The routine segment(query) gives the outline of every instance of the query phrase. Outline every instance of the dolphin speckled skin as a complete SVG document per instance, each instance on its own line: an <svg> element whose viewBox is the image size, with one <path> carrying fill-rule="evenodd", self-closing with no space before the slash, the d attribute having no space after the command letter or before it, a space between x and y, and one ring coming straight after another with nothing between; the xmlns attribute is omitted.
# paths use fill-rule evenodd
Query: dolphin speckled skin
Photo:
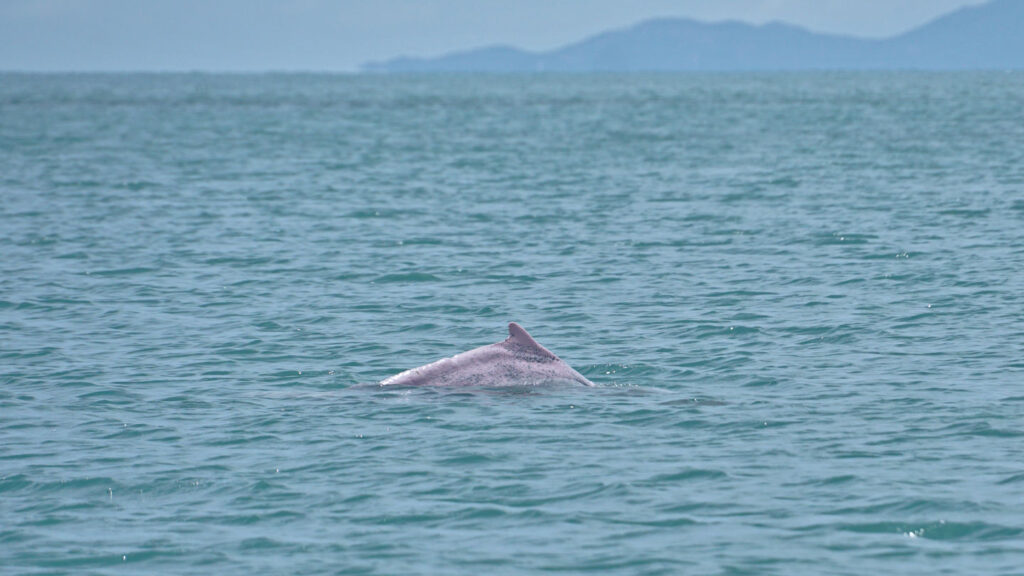
<svg viewBox="0 0 1024 576"><path fill-rule="evenodd" d="M513 322L509 324L509 337L504 341L470 350L420 367L405 371L382 381L380 386L472 386L531 385L562 382L594 386L591 382L533 339L522 327Z"/></svg>

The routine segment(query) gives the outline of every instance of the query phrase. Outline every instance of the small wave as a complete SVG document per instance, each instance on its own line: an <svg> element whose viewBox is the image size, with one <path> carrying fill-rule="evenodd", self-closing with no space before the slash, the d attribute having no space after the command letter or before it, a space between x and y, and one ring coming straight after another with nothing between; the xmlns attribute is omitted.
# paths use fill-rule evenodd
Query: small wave
<svg viewBox="0 0 1024 576"><path fill-rule="evenodd" d="M442 280L439 277L428 273L396 273L394 274L388 274L375 278L371 283L383 284L396 283L414 283L437 282Z"/></svg>
<svg viewBox="0 0 1024 576"><path fill-rule="evenodd" d="M940 520L926 523L894 522L854 523L839 524L839 529L843 531L866 534L891 534L914 538L923 538L931 540L950 541L970 541L987 542L1016 539L1024 533L1024 529L983 522L949 522Z"/></svg>

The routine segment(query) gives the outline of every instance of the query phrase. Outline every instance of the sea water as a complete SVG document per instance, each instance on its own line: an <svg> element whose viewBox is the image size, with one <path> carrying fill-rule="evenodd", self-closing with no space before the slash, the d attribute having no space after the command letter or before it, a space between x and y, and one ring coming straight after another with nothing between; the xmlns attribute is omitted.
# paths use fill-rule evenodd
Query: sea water
<svg viewBox="0 0 1024 576"><path fill-rule="evenodd" d="M0 75L0 573L132 574L520 574L524 573L719 574L1023 574L1024 539L1024 74L994 72L375 77L335 75ZM594 388L379 389L373 383L402 370L503 339L512 320L598 385Z"/></svg>

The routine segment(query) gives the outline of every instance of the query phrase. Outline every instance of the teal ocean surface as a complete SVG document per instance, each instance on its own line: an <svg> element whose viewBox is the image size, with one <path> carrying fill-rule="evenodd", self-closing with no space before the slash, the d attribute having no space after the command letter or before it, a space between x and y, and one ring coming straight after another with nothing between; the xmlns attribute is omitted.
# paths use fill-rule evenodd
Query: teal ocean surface
<svg viewBox="0 0 1024 576"><path fill-rule="evenodd" d="M100 574L510 574L543 573L690 574L1024 574L1024 73L796 73L784 74L385 77L330 75L0 75L0 572ZM504 338L508 321L518 322L598 386L384 390L372 384L397 372Z"/></svg>

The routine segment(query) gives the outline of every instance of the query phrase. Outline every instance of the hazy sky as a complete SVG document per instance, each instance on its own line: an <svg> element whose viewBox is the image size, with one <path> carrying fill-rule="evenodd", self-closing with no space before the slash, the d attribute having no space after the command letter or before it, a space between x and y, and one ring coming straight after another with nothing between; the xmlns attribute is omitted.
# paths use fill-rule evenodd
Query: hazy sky
<svg viewBox="0 0 1024 576"><path fill-rule="evenodd" d="M402 55L430 55L493 44L509 44L533 50L549 49L606 29L626 26L651 17L672 16L709 20L735 19L755 23L778 20L825 32L877 37L899 33L957 8L984 0L288 0L0 0L0 70L356 70L362 62Z"/></svg>

